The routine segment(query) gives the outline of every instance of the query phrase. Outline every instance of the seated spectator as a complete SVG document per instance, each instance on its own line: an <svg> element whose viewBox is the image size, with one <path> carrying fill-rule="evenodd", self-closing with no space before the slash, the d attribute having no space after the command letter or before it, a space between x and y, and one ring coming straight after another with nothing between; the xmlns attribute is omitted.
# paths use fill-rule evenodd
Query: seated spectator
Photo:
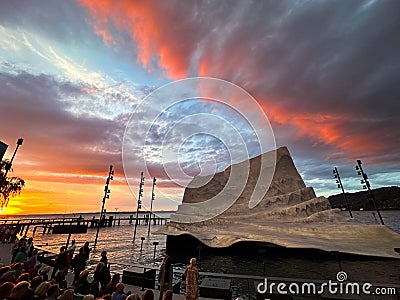
<svg viewBox="0 0 400 300"><path fill-rule="evenodd" d="M19 263L15 263L11 265L10 266L10 270L4 273L0 278L0 284L1 284L8 281L11 282L15 282L16 279L21 275L23 268L23 264Z"/></svg>
<svg viewBox="0 0 400 300"><path fill-rule="evenodd" d="M164 294L164 300L172 300L173 296L173 292L171 290L167 290Z"/></svg>
<svg viewBox="0 0 400 300"><path fill-rule="evenodd" d="M94 295L90 294L85 295L82 299L83 300L94 300L95 299Z"/></svg>
<svg viewBox="0 0 400 300"><path fill-rule="evenodd" d="M30 279L29 273L22 273L16 280L15 282L18 283L22 281L28 281L29 283Z"/></svg>
<svg viewBox="0 0 400 300"><path fill-rule="evenodd" d="M25 263L27 260L27 255L25 251L25 247L23 246L21 246L14 259L14 262L23 263Z"/></svg>
<svg viewBox="0 0 400 300"><path fill-rule="evenodd" d="M46 299L47 297L47 292L49 289L51 285L48 281L45 281L40 284L39 285L34 291L35 299L42 300Z"/></svg>
<svg viewBox="0 0 400 300"><path fill-rule="evenodd" d="M94 295L96 299L97 298L98 298L102 296L103 294L99 289L99 282L97 281L93 281L90 285L90 293Z"/></svg>
<svg viewBox="0 0 400 300"><path fill-rule="evenodd" d="M115 292L116 286L119 282L120 280L120 274L116 273L117 274L114 274L111 280L106 286L105 290L104 291L105 294L113 294L111 293Z"/></svg>
<svg viewBox="0 0 400 300"><path fill-rule="evenodd" d="M37 249L34 249L31 253L31 255L28 260L24 263L24 267L26 271L30 270L34 268L37 262L37 253L38 253Z"/></svg>
<svg viewBox="0 0 400 300"><path fill-rule="evenodd" d="M22 281L22 282L17 283L11 291L9 298L10 299L22 300L25 294L28 289L30 284L26 281Z"/></svg>
<svg viewBox="0 0 400 300"><path fill-rule="evenodd" d="M84 270L80 273L79 277L80 276L78 280L76 282L75 288L75 292L80 294L83 295L89 294L91 292L90 285L90 284L87 279L89 274L89 272L88 270Z"/></svg>
<svg viewBox="0 0 400 300"><path fill-rule="evenodd" d="M9 271L11 268L10 266L4 266L0 268L0 277L5 273Z"/></svg>
<svg viewBox="0 0 400 300"><path fill-rule="evenodd" d="M25 300L33 300L35 299L34 292L37 287L43 282L43 280L41 276L37 276L33 278L30 283L30 286L25 294L24 299Z"/></svg>
<svg viewBox="0 0 400 300"><path fill-rule="evenodd" d="M59 270L56 274L55 278L54 278L56 283L58 284L59 288L63 289L67 288L67 282L66 280L67 270Z"/></svg>
<svg viewBox="0 0 400 300"><path fill-rule="evenodd" d="M59 292L60 292L58 284L52 284L47 291L47 296L46 300L54 300L59 296Z"/></svg>
<svg viewBox="0 0 400 300"><path fill-rule="evenodd" d="M0 286L0 296L4 298L8 298L9 297L11 292L15 285L12 283L10 282L6 282L1 285Z"/></svg>
<svg viewBox="0 0 400 300"><path fill-rule="evenodd" d="M42 264L38 264L33 267L35 268L32 268L26 271L28 274L29 272L30 278L34 278L34 277L38 276L39 270L40 268L41 270Z"/></svg>
<svg viewBox="0 0 400 300"><path fill-rule="evenodd" d="M49 281L49 277L48 274L50 271L50 266L45 266L40 269L39 270L39 275L42 276L44 282L45 281Z"/></svg>
<svg viewBox="0 0 400 300"><path fill-rule="evenodd" d="M112 300L124 300L128 297L127 296L124 292L124 284L122 283L118 283L116 286L116 291L112 293Z"/></svg>
<svg viewBox="0 0 400 300"><path fill-rule="evenodd" d="M140 296L136 293L134 294L132 294L127 297L126 300L141 300Z"/></svg>
<svg viewBox="0 0 400 300"><path fill-rule="evenodd" d="M142 298L142 300L154 300L154 294L152 290L148 289L143 293Z"/></svg>
<svg viewBox="0 0 400 300"><path fill-rule="evenodd" d="M74 290L72 289L68 289L64 291L57 299L58 300L73 300L74 298Z"/></svg>

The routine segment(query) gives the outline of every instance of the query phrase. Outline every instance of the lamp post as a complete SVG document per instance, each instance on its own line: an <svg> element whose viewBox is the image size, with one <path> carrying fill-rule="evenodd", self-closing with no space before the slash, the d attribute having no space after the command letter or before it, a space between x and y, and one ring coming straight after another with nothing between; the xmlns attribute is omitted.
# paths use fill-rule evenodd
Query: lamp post
<svg viewBox="0 0 400 300"><path fill-rule="evenodd" d="M96 235L94 243L94 247L96 247L100 228L103 216L105 203L106 199L109 199L110 195L109 185L110 184L110 180L113 180L114 171L112 165L110 165L109 172L108 176L106 180L106 184L104 188L104 195L102 201L102 206L100 214L99 223L98 221Z"/></svg>
<svg viewBox="0 0 400 300"><path fill-rule="evenodd" d="M150 214L148 228L148 237L150 234L151 226L152 210L153 202L155 198L155 194L154 191L156 183L156 177L153 177L152 193L150 209Z"/></svg>
<svg viewBox="0 0 400 300"><path fill-rule="evenodd" d="M1 188L4 184L6 180L7 175L12 166L13 161L17 152L19 148L23 143L23 138L19 138L17 141L17 145L15 150L14 151L13 155L10 161L10 162L5 165L5 172L1 182L0 186Z"/></svg>
<svg viewBox="0 0 400 300"><path fill-rule="evenodd" d="M141 245L140 252L142 252L143 243L145 239L145 237L141 237Z"/></svg>
<svg viewBox="0 0 400 300"><path fill-rule="evenodd" d="M156 248L159 243L160 242L156 241L154 242L153 243L154 247L153 260L154 261L155 260Z"/></svg>
<svg viewBox="0 0 400 300"><path fill-rule="evenodd" d="M344 196L345 202L351 218L353 218L353 216L349 205L348 200L343 187L339 173L336 167L335 166L333 170L334 178L336 178L336 181L338 188L341 188L343 196Z"/></svg>
<svg viewBox="0 0 400 300"><path fill-rule="evenodd" d="M141 172L141 176L139 188L139 191L137 204L136 217L134 231L133 239L133 243L135 243L137 227L138 223L138 216L139 210L141 207L141 199L143 195L143 191L144 179L143 172Z"/></svg>
<svg viewBox="0 0 400 300"><path fill-rule="evenodd" d="M357 173L360 177L361 175L363 179L361 179L361 184L363 184L363 189L367 189L368 191L369 196L370 200L372 200L374 206L380 219L382 225L384 225L384 222L379 210L378 206L375 200L375 198L370 188L370 183L369 183L367 174L363 171L362 164L361 160L357 160L357 166L354 168L358 171Z"/></svg>

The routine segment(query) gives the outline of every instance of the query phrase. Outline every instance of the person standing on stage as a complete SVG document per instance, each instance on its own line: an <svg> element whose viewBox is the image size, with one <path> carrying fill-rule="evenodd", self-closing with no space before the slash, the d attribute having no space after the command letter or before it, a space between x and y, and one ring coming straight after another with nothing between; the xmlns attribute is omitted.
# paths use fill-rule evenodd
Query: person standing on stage
<svg viewBox="0 0 400 300"><path fill-rule="evenodd" d="M184 273L184 277L186 278L186 300L197 300L199 297L198 288L199 272L197 268L196 267L196 258L191 258L189 266L187 266Z"/></svg>
<svg viewBox="0 0 400 300"><path fill-rule="evenodd" d="M158 277L158 282L160 287L160 291L159 300L162 300L164 292L168 290L172 290L172 285L173 271L171 261L171 257L167 255L164 258L159 270Z"/></svg>

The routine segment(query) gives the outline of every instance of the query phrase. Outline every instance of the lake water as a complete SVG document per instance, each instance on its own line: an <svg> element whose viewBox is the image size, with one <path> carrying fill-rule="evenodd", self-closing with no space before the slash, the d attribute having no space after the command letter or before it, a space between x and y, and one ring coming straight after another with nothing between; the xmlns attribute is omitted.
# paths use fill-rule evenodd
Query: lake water
<svg viewBox="0 0 400 300"><path fill-rule="evenodd" d="M215 255L202 257L199 261L199 270L209 272L264 276L264 270L268 277L280 277L322 279L335 279L340 267L336 258L329 254L322 256L310 256L306 251L284 252L278 248L265 254L253 253L246 255ZM98 261L102 250L107 250L109 260L118 263L111 266L111 272L120 272L130 264L143 264L155 266L159 265L165 252L166 235L147 235L148 226L137 226L136 244L132 243L134 227L126 221L115 227L100 229L98 244L91 257L89 268L93 268ZM400 260L386 260L358 257L356 258L340 258L341 267L347 272L350 280L357 281L400 283ZM65 244L68 235L43 234L36 232L34 239L36 245L43 245L46 250L57 252L60 246ZM382 215L386 225L393 230L400 234L400 211L382 211ZM366 224L378 224L378 216L368 211L355 211L354 215L355 219ZM232 280L233 294L242 295L254 283L247 280ZM90 242L92 247L95 238L96 230L89 228L87 234L78 234L72 235L79 247L86 241ZM190 257L173 257L175 270L183 270ZM94 214L81 214L86 219L91 219ZM140 237L145 237L142 251L140 251L141 242ZM170 213L159 213L159 216L168 217ZM159 242L154 255L154 241ZM152 226L152 231L156 231L160 226ZM131 214L118 214L118 216L128 216ZM32 236L31 228L27 236ZM44 216L30 216L39 218ZM348 214L343 210L342 214ZM66 218L73 215L65 215Z"/></svg>

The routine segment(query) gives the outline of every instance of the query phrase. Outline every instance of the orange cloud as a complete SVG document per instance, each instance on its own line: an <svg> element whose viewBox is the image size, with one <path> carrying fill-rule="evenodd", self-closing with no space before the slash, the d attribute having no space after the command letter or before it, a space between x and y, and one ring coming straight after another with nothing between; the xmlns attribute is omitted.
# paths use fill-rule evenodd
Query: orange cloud
<svg viewBox="0 0 400 300"><path fill-rule="evenodd" d="M332 114L317 115L312 113L301 113L285 108L284 108L274 103L269 105L263 104L262 107L267 114L271 122L277 124L294 126L298 132L299 138L303 136L308 136L317 140L318 142L333 146L349 154L349 155L361 157L370 155L381 152L383 147L366 136L362 135L352 135L346 134L346 129L342 126L354 117L343 114L338 115Z"/></svg>
<svg viewBox="0 0 400 300"><path fill-rule="evenodd" d="M185 52L186 48L184 44L179 45L171 42L170 36L168 32L177 28L166 27L160 20L165 18L159 8L159 3L154 3L151 1L129 1L127 0L118 2L107 0L92 1L88 0L79 0L79 3L88 10L92 19L92 25L96 34L102 37L105 44L109 45L113 40L108 29L110 21L118 29L128 32L137 45L138 57L139 62L146 68L152 70L151 64L154 59L157 60L158 66L165 70L167 76L176 79L186 77L188 68L188 60L184 58L189 56Z"/></svg>

